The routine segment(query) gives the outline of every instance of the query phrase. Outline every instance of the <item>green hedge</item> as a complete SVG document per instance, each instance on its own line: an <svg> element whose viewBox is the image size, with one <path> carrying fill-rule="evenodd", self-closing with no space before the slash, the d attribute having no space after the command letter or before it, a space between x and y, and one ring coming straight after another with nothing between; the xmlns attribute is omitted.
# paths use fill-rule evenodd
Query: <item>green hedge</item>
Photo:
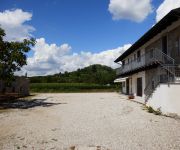
<svg viewBox="0 0 180 150"><path fill-rule="evenodd" d="M119 89L118 85L101 85L97 84L81 83L31 83L30 86L30 91L33 92L86 92L90 91L88 92L95 91L117 91Z"/></svg>

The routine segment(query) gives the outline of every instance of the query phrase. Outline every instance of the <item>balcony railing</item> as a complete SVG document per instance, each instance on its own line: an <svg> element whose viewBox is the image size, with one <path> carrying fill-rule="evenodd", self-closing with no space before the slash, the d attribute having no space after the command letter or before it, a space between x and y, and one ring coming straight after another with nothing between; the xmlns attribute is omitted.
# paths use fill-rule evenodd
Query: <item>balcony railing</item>
<svg viewBox="0 0 180 150"><path fill-rule="evenodd" d="M134 70L138 69L142 67L148 66L156 63L165 64L174 64L174 60L170 57L162 52L162 51L158 49L154 49L150 51L149 51L142 55L140 57L135 59L131 61L127 64L124 65L119 68L116 69L116 71L117 75L121 75L125 73L127 73Z"/></svg>

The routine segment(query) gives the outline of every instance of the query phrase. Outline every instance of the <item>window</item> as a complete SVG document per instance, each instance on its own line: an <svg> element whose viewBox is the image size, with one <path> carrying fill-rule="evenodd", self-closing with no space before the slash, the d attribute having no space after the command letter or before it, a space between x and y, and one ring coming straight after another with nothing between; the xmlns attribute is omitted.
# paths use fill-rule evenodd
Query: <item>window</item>
<svg viewBox="0 0 180 150"><path fill-rule="evenodd" d="M14 94L15 90L15 87L12 87L12 91Z"/></svg>
<svg viewBox="0 0 180 150"><path fill-rule="evenodd" d="M152 48L150 51L150 58L153 58L154 56L154 50Z"/></svg>
<svg viewBox="0 0 180 150"><path fill-rule="evenodd" d="M167 47L168 49L167 40L167 36L163 36L162 39L162 52L166 54L167 54Z"/></svg>
<svg viewBox="0 0 180 150"><path fill-rule="evenodd" d="M168 82L168 79L166 74L162 74L158 77L160 78L160 83L164 83Z"/></svg>
<svg viewBox="0 0 180 150"><path fill-rule="evenodd" d="M136 54L134 54L134 61L136 61Z"/></svg>
<svg viewBox="0 0 180 150"><path fill-rule="evenodd" d="M152 83L151 87L152 85L152 89L156 88L155 87L155 84L153 80L152 80L151 84Z"/></svg>
<svg viewBox="0 0 180 150"><path fill-rule="evenodd" d="M2 90L3 94L4 93L6 92L6 88L4 87Z"/></svg>
<svg viewBox="0 0 180 150"><path fill-rule="evenodd" d="M125 87L125 82L122 82L122 87Z"/></svg>
<svg viewBox="0 0 180 150"><path fill-rule="evenodd" d="M137 61L140 62L141 60L141 51L139 51L141 50L137 51Z"/></svg>
<svg viewBox="0 0 180 150"><path fill-rule="evenodd" d="M125 65L125 61L123 59L122 64L123 67Z"/></svg>
<svg viewBox="0 0 180 150"><path fill-rule="evenodd" d="M174 44L175 44L175 55L180 56L180 37L177 37Z"/></svg>
<svg viewBox="0 0 180 150"><path fill-rule="evenodd" d="M177 53L179 57L180 55L180 37L178 37L178 49L177 47L178 53Z"/></svg>

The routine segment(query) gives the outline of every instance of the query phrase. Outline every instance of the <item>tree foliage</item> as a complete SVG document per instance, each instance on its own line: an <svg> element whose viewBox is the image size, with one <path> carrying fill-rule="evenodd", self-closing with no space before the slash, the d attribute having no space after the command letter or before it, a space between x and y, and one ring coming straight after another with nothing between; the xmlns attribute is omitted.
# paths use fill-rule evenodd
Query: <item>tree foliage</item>
<svg viewBox="0 0 180 150"><path fill-rule="evenodd" d="M91 65L91 66L83 68L84 69L78 69L77 71L60 73L58 74L46 76L41 76L31 77L30 79L31 83L87 83L104 84L109 84L113 82L116 77L116 75L115 70L109 67L100 65Z"/></svg>
<svg viewBox="0 0 180 150"><path fill-rule="evenodd" d="M10 82L14 77L14 73L15 71L19 71L23 66L27 64L26 60L27 58L26 53L30 51L31 47L35 45L35 41L33 38L29 39L25 39L21 42L13 41L12 42L4 41L3 38L6 35L3 29L0 28L0 80L5 80L3 81Z"/></svg>

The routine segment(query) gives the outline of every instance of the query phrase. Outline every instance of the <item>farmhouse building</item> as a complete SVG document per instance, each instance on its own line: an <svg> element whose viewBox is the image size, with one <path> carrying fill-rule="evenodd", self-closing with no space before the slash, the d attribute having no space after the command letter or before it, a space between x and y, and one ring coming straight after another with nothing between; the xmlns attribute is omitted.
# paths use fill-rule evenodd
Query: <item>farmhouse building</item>
<svg viewBox="0 0 180 150"><path fill-rule="evenodd" d="M117 74L118 78L122 78L122 93L129 95L133 95L137 101L141 102L153 107L155 109L161 109L162 112L167 113L175 113L180 115L180 8L176 8L170 12L156 24L126 51L114 61L122 66L117 69Z"/></svg>

